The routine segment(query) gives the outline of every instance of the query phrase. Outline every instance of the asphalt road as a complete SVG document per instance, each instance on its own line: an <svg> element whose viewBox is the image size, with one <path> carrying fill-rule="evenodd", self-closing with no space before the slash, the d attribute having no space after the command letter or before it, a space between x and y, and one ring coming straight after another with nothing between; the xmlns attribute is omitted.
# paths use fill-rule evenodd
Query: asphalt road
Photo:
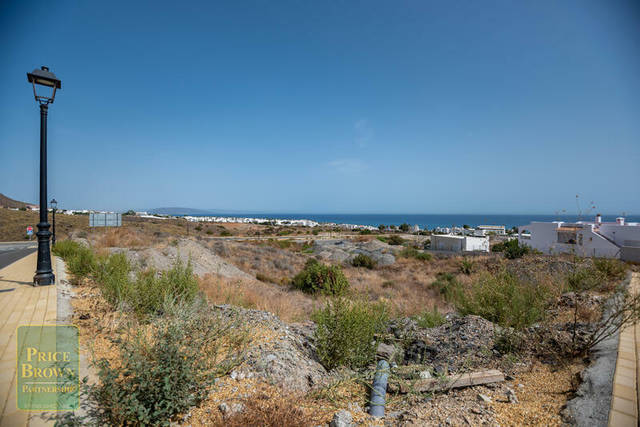
<svg viewBox="0 0 640 427"><path fill-rule="evenodd" d="M37 249L37 242L33 241L29 242L0 243L0 269L1 269L18 260L36 251Z"/></svg>

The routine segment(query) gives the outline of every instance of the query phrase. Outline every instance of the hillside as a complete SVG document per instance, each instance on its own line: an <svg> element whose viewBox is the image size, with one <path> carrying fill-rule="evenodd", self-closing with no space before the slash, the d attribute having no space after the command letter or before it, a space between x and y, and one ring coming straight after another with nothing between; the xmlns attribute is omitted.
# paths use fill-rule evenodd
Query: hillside
<svg viewBox="0 0 640 427"><path fill-rule="evenodd" d="M30 205L35 205L31 203L27 203L15 200L8 197L1 193L0 194L0 207L13 208L25 208Z"/></svg>

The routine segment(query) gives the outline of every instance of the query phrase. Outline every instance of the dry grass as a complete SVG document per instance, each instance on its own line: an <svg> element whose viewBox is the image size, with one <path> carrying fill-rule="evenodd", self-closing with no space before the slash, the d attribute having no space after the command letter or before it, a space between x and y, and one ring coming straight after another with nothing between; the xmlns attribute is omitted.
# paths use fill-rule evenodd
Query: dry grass
<svg viewBox="0 0 640 427"><path fill-rule="evenodd" d="M152 242L152 238L148 234L129 226L122 226L124 227L111 228L94 232L91 237L94 243L94 247L99 249L102 248L116 247L125 248L142 248L151 246Z"/></svg>
<svg viewBox="0 0 640 427"><path fill-rule="evenodd" d="M257 281L249 281L238 279L230 279L212 274L207 274L200 281L200 287L204 292L210 302L217 304L229 304L248 308L268 311L275 314L283 320L290 322L300 321L308 319L311 313L321 304L321 300L315 300L299 291L291 289L287 286L283 286Z"/></svg>
<svg viewBox="0 0 640 427"><path fill-rule="evenodd" d="M245 409L241 412L224 420L220 425L232 427L257 426L272 427L289 427L310 426L317 425L322 418L322 414L317 409L311 408L304 408L299 404L305 397L292 394L271 394L261 393L241 401Z"/></svg>
<svg viewBox="0 0 640 427"><path fill-rule="evenodd" d="M34 234L31 239L35 240L35 232L38 230L36 226L39 221L39 213L32 211L16 211L4 208L0 208L0 241L25 241L26 231L26 227L30 225L34 228ZM72 231L81 230L88 230L88 216L78 215L66 215L58 213L56 216L56 233L58 239L65 239ZM52 215L49 213L49 221L52 222Z"/></svg>
<svg viewBox="0 0 640 427"><path fill-rule="evenodd" d="M432 286L437 274L441 272L447 272L458 274L459 257L451 257L427 262L408 258L398 258L395 264L390 266L372 270L350 267L346 267L344 270L354 292L365 296L370 300L386 300L393 306L395 316L411 316L422 312L428 308L437 307L442 313L452 310ZM474 276L458 275L458 279L463 283L470 282Z"/></svg>

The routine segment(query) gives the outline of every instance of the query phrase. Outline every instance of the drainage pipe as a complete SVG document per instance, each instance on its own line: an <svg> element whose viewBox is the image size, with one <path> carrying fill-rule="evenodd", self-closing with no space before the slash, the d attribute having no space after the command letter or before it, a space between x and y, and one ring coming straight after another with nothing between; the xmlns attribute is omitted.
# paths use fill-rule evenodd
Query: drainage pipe
<svg viewBox="0 0 640 427"><path fill-rule="evenodd" d="M374 417L383 417L385 412L385 398L389 373L390 369L389 363L385 360L381 360L378 362L373 384L370 402L370 414Z"/></svg>

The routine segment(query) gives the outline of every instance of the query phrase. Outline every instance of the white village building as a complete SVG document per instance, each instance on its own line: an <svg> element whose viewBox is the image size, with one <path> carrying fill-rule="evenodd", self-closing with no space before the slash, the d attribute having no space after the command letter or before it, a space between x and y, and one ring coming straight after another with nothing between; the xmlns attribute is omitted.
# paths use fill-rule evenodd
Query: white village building
<svg viewBox="0 0 640 427"><path fill-rule="evenodd" d="M485 237L462 236L456 235L434 235L431 236L431 250L453 252L489 252L489 239Z"/></svg>
<svg viewBox="0 0 640 427"><path fill-rule="evenodd" d="M617 218L616 222L603 222L598 214L594 222L582 221L571 223L559 221L549 222L533 222L528 225L518 227L518 239L520 243L547 254L566 253L572 253L579 256L594 257L619 258L623 260L640 262L640 223L627 223L623 217ZM525 231L531 234L524 234Z"/></svg>
<svg viewBox="0 0 640 427"><path fill-rule="evenodd" d="M485 233L482 235L487 235L491 233L498 235L505 235L506 233L506 227L503 225L480 225L475 228L478 230Z"/></svg>

